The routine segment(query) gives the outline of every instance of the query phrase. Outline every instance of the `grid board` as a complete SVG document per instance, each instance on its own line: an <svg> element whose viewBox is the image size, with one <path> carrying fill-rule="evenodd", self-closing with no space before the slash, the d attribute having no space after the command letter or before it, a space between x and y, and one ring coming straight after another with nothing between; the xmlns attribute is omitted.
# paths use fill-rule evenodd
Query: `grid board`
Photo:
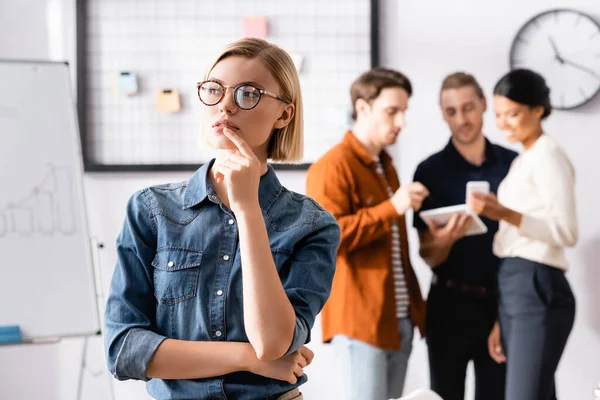
<svg viewBox="0 0 600 400"><path fill-rule="evenodd" d="M377 64L377 0L179 0L174 2L159 0L79 0L78 5L78 96L85 166L88 171L147 170L191 170L211 158L212 150L205 147L200 139L201 104L198 99L195 84L202 79L207 66L225 45L244 36L243 18L258 16L268 20L267 40L304 58L299 74L303 97L305 121L305 147L303 165L285 166L289 169L305 168L340 140L348 126L350 113L349 88L352 81L361 73ZM155 107L155 92L160 89L174 89L180 93L181 111L174 113L158 112ZM131 96L115 93L114 86L115 75L123 71L135 72L138 79L138 92Z"/></svg>

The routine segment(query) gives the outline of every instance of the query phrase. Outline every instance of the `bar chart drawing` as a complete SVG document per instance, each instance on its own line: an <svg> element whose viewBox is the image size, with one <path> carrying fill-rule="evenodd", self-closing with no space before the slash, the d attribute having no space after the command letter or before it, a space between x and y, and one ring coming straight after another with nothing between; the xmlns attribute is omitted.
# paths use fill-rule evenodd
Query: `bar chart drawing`
<svg viewBox="0 0 600 400"><path fill-rule="evenodd" d="M9 201L6 205L0 204L0 238L9 235L30 236L34 235L53 236L59 235L72 236L77 232L73 187L73 177L71 171L63 167L59 167L49 164L46 173L37 185L33 187L21 198Z"/></svg>

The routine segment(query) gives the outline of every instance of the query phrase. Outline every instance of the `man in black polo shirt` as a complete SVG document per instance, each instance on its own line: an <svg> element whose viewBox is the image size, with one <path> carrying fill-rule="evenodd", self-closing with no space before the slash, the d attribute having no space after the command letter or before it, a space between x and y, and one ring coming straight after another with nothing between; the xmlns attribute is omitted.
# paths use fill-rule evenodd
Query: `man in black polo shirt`
<svg viewBox="0 0 600 400"><path fill-rule="evenodd" d="M464 400L466 367L469 361L473 361L476 381L475 390L476 400L504 399L505 368L500 355L493 361L488 351L488 337L497 316L496 278L499 261L492 253L492 240L498 228L498 222L482 218L488 229L487 234L463 237L471 220L466 215L455 214L444 228L429 226L416 214L413 225L419 230L420 255L434 271L427 306L426 331L429 358L431 387L445 400ZM417 168L413 179L428 187L430 195L423 203L422 210L465 203L466 185L468 181L488 181L492 192L496 193L499 185L507 173L516 153L487 141L482 132L483 114L486 110L486 102L481 88L473 76L463 73L456 73L447 77L442 84L440 100L443 116L451 131L452 137L444 149L425 160Z"/></svg>

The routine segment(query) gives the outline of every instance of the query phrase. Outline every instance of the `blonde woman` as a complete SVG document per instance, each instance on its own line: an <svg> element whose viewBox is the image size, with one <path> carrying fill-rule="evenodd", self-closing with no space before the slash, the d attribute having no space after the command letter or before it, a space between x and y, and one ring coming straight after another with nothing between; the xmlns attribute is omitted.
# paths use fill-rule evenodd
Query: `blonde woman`
<svg viewBox="0 0 600 400"><path fill-rule="evenodd" d="M243 39L226 46L197 87L203 110L203 130L207 140L216 150L216 158L204 165L188 181L147 188L134 194L128 204L124 226L117 240L118 259L111 285L105 317L105 342L109 369L118 380L135 379L146 381L149 394L158 399L302 399L298 387L307 381L302 369L312 362L313 353L305 347L316 316L329 296L340 235L335 219L309 198L288 190L281 185L268 161L289 161L301 159L303 146L302 101L297 73L289 55L278 47L260 39Z"/></svg>

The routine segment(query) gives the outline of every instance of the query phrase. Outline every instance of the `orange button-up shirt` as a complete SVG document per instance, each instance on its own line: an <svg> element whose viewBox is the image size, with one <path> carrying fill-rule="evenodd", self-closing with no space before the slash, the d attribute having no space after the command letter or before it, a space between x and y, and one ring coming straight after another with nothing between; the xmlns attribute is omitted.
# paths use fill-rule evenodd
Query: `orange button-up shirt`
<svg viewBox="0 0 600 400"><path fill-rule="evenodd" d="M416 276L410 262L405 217L397 214L390 200L387 188L388 183L394 192L401 186L389 153L383 151L380 158L387 180L380 176L376 169L376 162L351 132L347 132L341 143L335 146L309 168L307 176L307 194L335 216L341 228L341 242L338 250L336 268L331 295L322 312L323 342L329 342L335 334L344 335L383 349L398 350L400 346L392 265L392 221L397 221L400 230L402 263L409 295L410 318L424 336L425 305Z"/></svg>

